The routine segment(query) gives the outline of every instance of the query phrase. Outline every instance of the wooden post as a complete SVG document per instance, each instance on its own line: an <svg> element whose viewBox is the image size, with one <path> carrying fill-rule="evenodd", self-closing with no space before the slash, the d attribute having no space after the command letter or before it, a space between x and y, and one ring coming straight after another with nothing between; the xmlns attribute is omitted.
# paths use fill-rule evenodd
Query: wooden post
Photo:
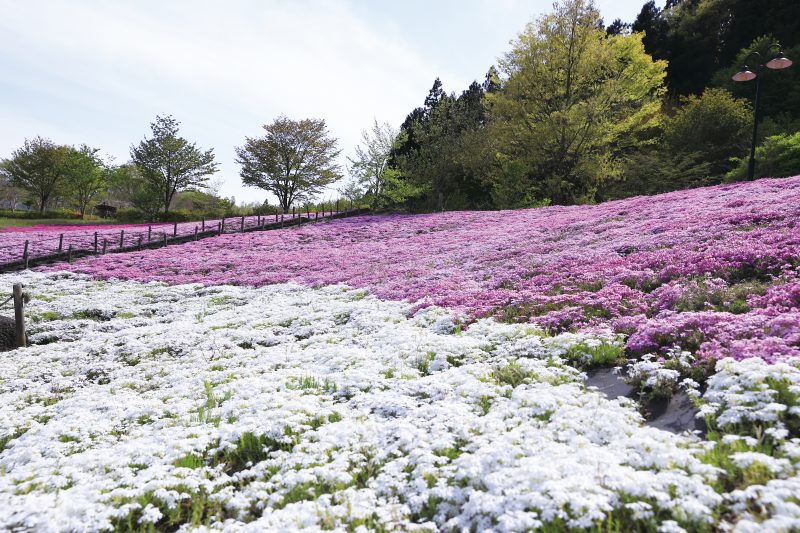
<svg viewBox="0 0 800 533"><path fill-rule="evenodd" d="M205 232L205 221L203 216L201 219L201 231Z"/></svg>
<svg viewBox="0 0 800 533"><path fill-rule="evenodd" d="M119 246L120 250L123 248L124 244L124 228L120 233L120 237Z"/></svg>
<svg viewBox="0 0 800 533"><path fill-rule="evenodd" d="M198 226L195 226L194 236L194 240L197 241L198 239Z"/></svg>
<svg viewBox="0 0 800 533"><path fill-rule="evenodd" d="M138 240L138 249L141 250L144 236L141 234L140 233Z"/></svg>
<svg viewBox="0 0 800 533"><path fill-rule="evenodd" d="M63 238L64 236L62 232L59 236L59 240L58 253L61 253L63 248Z"/></svg>
<svg viewBox="0 0 800 533"><path fill-rule="evenodd" d="M224 216L221 220L221 221L219 224L219 235L221 235L222 234L224 230L225 219Z"/></svg>
<svg viewBox="0 0 800 533"><path fill-rule="evenodd" d="M173 232L173 236L176 237L177 235L177 222L174 223Z"/></svg>
<svg viewBox="0 0 800 533"><path fill-rule="evenodd" d="M218 225L218 235L221 235L222 233L222 222L219 222Z"/></svg>
<svg viewBox="0 0 800 533"><path fill-rule="evenodd" d="M166 231L163 234L163 241L164 247L168 246L168 239Z"/></svg>
<svg viewBox="0 0 800 533"><path fill-rule="evenodd" d="M148 243L150 243L152 239L152 226L149 225L148 228Z"/></svg>
<svg viewBox="0 0 800 533"><path fill-rule="evenodd" d="M72 263L72 257L73 249L72 245L69 245L67 255L68 253L68 263Z"/></svg>
<svg viewBox="0 0 800 533"><path fill-rule="evenodd" d="M107 243L107 239L105 238L104 237L102 249L102 254L105 255L106 253Z"/></svg>
<svg viewBox="0 0 800 533"><path fill-rule="evenodd" d="M22 289L22 285L19 283L15 283L12 290L15 315L15 339L17 347L27 347L23 307L24 303Z"/></svg>
<svg viewBox="0 0 800 533"><path fill-rule="evenodd" d="M27 239L24 243L23 259L24 263L24 268L28 270L29 259L29 255L28 250L29 246L29 242Z"/></svg>
<svg viewBox="0 0 800 533"><path fill-rule="evenodd" d="M242 216L241 219L241 232L244 233L245 225L245 216Z"/></svg>
<svg viewBox="0 0 800 533"><path fill-rule="evenodd" d="M296 215L295 212L295 207L292 207L292 218L294 219Z"/></svg>
<svg viewBox="0 0 800 533"><path fill-rule="evenodd" d="M94 247L93 245L94 250L94 254L97 255L98 253L98 232L94 232Z"/></svg>
<svg viewBox="0 0 800 533"><path fill-rule="evenodd" d="M259 215L257 215L257 227L261 228L261 216Z"/></svg>
<svg viewBox="0 0 800 533"><path fill-rule="evenodd" d="M275 217L275 223L279 222L278 221L278 214L276 210Z"/></svg>

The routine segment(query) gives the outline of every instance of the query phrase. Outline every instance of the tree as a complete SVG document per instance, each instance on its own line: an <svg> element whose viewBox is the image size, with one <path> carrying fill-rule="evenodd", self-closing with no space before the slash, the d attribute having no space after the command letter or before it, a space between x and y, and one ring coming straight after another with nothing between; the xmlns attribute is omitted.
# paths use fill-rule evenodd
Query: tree
<svg viewBox="0 0 800 533"><path fill-rule="evenodd" d="M438 77L425 99L424 106L416 109L409 114L402 125L389 159L389 167L400 171L395 177L395 192L403 191L403 197L416 197L415 206L424 210L488 207L489 196L482 179L484 159L475 155L486 156L483 147L486 117L484 106L485 94L499 90L499 79L493 66L482 85L474 82L459 96L445 93Z"/></svg>
<svg viewBox="0 0 800 533"><path fill-rule="evenodd" d="M147 179L143 177L138 167L132 163L107 168L107 178L110 195L140 211L150 221L155 221L163 205L163 200L159 191L155 189Z"/></svg>
<svg viewBox="0 0 800 533"><path fill-rule="evenodd" d="M609 36L599 24L599 14L590 0L568 0L555 5L555 11L530 24L519 36L500 64L507 77L502 90L488 96L492 131L499 140L498 165L503 170L495 179L494 187L510 189L501 182L522 179L531 201L549 199L558 204L593 202L598 185L607 180L620 178L622 174L622 154L641 141L638 134L659 120L666 63L654 60L644 52L641 34Z"/></svg>
<svg viewBox="0 0 800 533"><path fill-rule="evenodd" d="M25 190L35 198L40 213L44 213L49 201L56 195L65 178L66 168L67 147L57 145L50 140L39 137L30 140L26 139L23 146L13 152L11 158L3 161L0 170L6 179L12 184Z"/></svg>
<svg viewBox="0 0 800 533"><path fill-rule="evenodd" d="M164 214L168 213L173 198L176 192L197 188L203 188L209 180L208 176L216 172L218 164L214 162L213 149L202 151L184 138L178 136L179 122L171 116L157 116L151 126L152 138L141 141L138 146L130 146L131 159L150 186L160 196Z"/></svg>
<svg viewBox="0 0 800 533"><path fill-rule="evenodd" d="M700 96L690 96L674 116L665 122L664 139L668 149L673 154L694 154L695 163L707 166L708 180L686 184L690 186L697 186L719 183L732 166L730 159L746 152L750 142L750 129L752 125L752 109L746 100L734 98L726 89L708 89Z"/></svg>
<svg viewBox="0 0 800 533"><path fill-rule="evenodd" d="M83 144L78 148L68 147L65 162L66 166L64 184L63 183L64 193L68 199L78 207L81 217L84 218L88 204L97 198L105 189L107 185L108 173L103 163L97 155L99 149L91 148Z"/></svg>
<svg viewBox="0 0 800 533"><path fill-rule="evenodd" d="M295 121L281 115L270 124L262 126L267 133L261 138L246 138L244 146L236 148L237 163L241 165L240 174L243 184L262 188L275 194L284 213L288 213L292 206L298 203L310 200L326 186L335 182L342 177L340 170L335 161L341 151L337 149L338 140L330 137L324 120L320 119L306 119Z"/></svg>
<svg viewBox="0 0 800 533"><path fill-rule="evenodd" d="M388 161L397 133L388 123L381 124L375 119L371 130L362 132L363 144L355 147L356 157L347 159L351 165L349 170L351 174L365 190L367 195L372 196L373 208L377 208L383 199L386 189L387 175L395 171L388 166Z"/></svg>
<svg viewBox="0 0 800 533"><path fill-rule="evenodd" d="M766 138L763 144L756 148L756 178L767 177L785 177L800 174L800 131L793 134L782 134ZM727 175L728 181L739 181L746 180L749 158L745 157L737 159L738 166Z"/></svg>

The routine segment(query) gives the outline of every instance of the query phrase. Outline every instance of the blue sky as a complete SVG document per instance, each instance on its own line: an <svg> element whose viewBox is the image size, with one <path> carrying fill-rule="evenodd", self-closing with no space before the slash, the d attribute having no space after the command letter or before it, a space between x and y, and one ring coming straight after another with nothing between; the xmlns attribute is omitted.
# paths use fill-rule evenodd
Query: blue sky
<svg viewBox="0 0 800 533"><path fill-rule="evenodd" d="M39 135L67 144L88 143L121 163L127 160L130 145L143 138L156 114L172 113L182 124L182 134L203 148L214 148L221 171L215 176L222 194L243 201L263 201L267 193L240 185L234 150L247 137L261 134L261 126L283 113L293 118L325 118L331 133L340 140L342 166L374 118L398 126L409 111L421 104L435 77L441 77L446 90L459 92L475 79L480 79L527 22L550 9L551 1L483 0L407 0L400 2L357 0L166 1L0 0L0 157L7 157L27 138ZM645 0L599 0L597 4L607 24L617 17L632 22Z"/></svg>

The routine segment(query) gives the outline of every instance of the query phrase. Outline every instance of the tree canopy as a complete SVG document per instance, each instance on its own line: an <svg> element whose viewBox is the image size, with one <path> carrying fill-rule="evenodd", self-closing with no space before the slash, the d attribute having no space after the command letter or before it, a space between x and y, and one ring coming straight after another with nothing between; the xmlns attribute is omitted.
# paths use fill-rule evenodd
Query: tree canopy
<svg viewBox="0 0 800 533"><path fill-rule="evenodd" d="M144 140L130 149L131 160L137 167L142 176L160 196L164 213L168 213L171 203L176 192L196 188L201 188L206 185L210 175L216 172L218 164L214 162L213 149L203 150L178 135L180 123L171 116L157 116L151 127L152 137Z"/></svg>
<svg viewBox="0 0 800 533"><path fill-rule="evenodd" d="M240 175L244 184L264 189L275 194L283 211L287 213L292 206L310 199L325 187L342 178L336 159L340 152L337 139L329 135L324 119L304 119L297 121L281 115L270 124L262 126L266 132L263 137L251 138L247 137L243 146L236 148L237 162L241 166Z"/></svg>

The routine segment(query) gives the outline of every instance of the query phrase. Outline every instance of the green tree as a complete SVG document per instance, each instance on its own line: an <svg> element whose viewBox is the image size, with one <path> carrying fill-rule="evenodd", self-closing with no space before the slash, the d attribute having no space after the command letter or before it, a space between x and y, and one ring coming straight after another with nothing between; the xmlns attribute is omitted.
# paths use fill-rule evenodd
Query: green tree
<svg viewBox="0 0 800 533"><path fill-rule="evenodd" d="M350 174L355 178L367 195L371 196L373 208L377 208L379 204L385 200L385 196L388 175L395 171L389 167L388 163L397 133L388 123L381 124L375 119L370 131L362 131L362 144L355 148L355 158L348 157Z"/></svg>
<svg viewBox="0 0 800 533"><path fill-rule="evenodd" d="M262 126L267 133L261 138L246 138L244 146L236 148L237 161L241 166L240 174L243 184L262 188L275 194L284 213L288 213L292 206L310 199L328 185L334 183L342 177L340 170L335 161L341 151L337 149L338 141L329 135L324 119L306 119L295 121L281 115L270 124Z"/></svg>
<svg viewBox="0 0 800 533"><path fill-rule="evenodd" d="M609 36L600 24L599 14L591 1L570 0L556 4L554 12L528 25L499 64L507 77L502 90L488 97L492 130L501 143L496 158L501 172L495 179L494 187L509 190L515 188L528 191L527 195L516 197L534 202L545 198L559 204L593 202L599 185L607 180L620 178L622 174L622 154L641 141L639 133L650 128L658 121L666 64L661 61L654 61L644 51L641 34Z"/></svg>
<svg viewBox="0 0 800 533"><path fill-rule="evenodd" d="M108 186L111 196L121 203L130 205L141 213L147 220L152 221L156 220L159 212L163 206L163 200L161 194L142 174L138 166L132 163L110 167L106 170Z"/></svg>
<svg viewBox="0 0 800 533"><path fill-rule="evenodd" d="M30 140L26 139L22 147L14 151L10 159L3 160L0 169L6 179L13 185L23 189L35 198L40 213L44 213L48 203L58 194L66 176L67 165L68 147L56 145L52 140L36 137Z"/></svg>
<svg viewBox="0 0 800 533"><path fill-rule="evenodd" d="M396 191L403 190L403 196L419 197L418 208L439 210L489 206L489 196L485 186L482 174L484 160L476 157L477 152L484 156L482 149L484 139L486 118L484 104L485 93L497 89L498 80L495 69L491 69L483 86L474 81L460 96L445 93L438 77L421 107L409 114L401 127L399 135L390 155L390 167L399 170L395 181Z"/></svg>
<svg viewBox="0 0 800 533"><path fill-rule="evenodd" d="M78 208L82 219L84 217L88 204L100 196L106 190L108 173L102 161L98 156L99 149L89 147L84 144L77 148L68 147L65 162L66 166L63 186L64 196Z"/></svg>
<svg viewBox="0 0 800 533"><path fill-rule="evenodd" d="M195 143L191 143L178 135L180 123L171 116L157 116L151 126L152 138L141 141L137 146L130 146L131 160L138 168L142 176L154 191L160 196L164 214L168 213L173 198L178 191L205 187L210 175L216 172L218 164L214 162L213 149L203 150L197 148Z"/></svg>
<svg viewBox="0 0 800 533"><path fill-rule="evenodd" d="M792 176L800 174L800 131L793 134L782 134L765 138L764 143L756 148L756 177L775 177L773 178ZM744 157L737 160L738 166L728 174L728 180L733 181L746 180L749 158Z"/></svg>
<svg viewBox="0 0 800 533"><path fill-rule="evenodd" d="M704 182L684 183L683 186L696 186L719 183L732 166L730 159L746 152L750 142L750 129L752 125L752 109L746 100L734 98L726 89L708 89L700 96L690 96L678 110L675 115L666 121L664 132L664 140L672 154L694 154L695 163L707 165L708 177Z"/></svg>

